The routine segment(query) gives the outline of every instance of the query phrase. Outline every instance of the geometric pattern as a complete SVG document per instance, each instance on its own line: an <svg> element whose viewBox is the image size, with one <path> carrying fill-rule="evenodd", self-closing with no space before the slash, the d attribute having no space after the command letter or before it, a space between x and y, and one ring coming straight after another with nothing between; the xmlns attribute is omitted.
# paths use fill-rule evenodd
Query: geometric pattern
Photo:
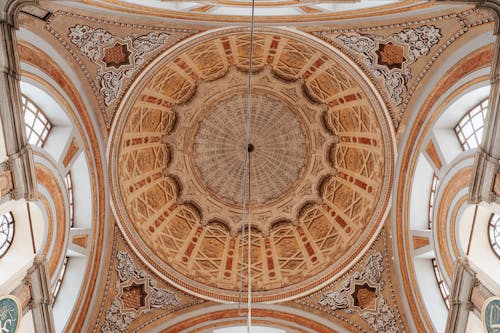
<svg viewBox="0 0 500 333"><path fill-rule="evenodd" d="M371 247L368 253L364 256L343 276L324 288L288 304L298 306L304 310L319 314L328 315L346 322L355 327L362 332L381 332L394 333L406 331L403 325L396 301L395 292L391 280L388 263L386 237L383 230L379 237Z"/></svg>
<svg viewBox="0 0 500 333"><path fill-rule="evenodd" d="M126 78L130 78L137 66L144 62L144 56L165 44L170 35L166 33L150 33L142 36L130 35L123 38L116 36L101 28L93 28L87 25L81 25L77 24L69 29L68 36L73 44L77 46L82 54L86 56L99 66L97 78L100 84L100 93L104 98L105 105L109 106L117 99L122 88L122 81Z"/></svg>
<svg viewBox="0 0 500 333"><path fill-rule="evenodd" d="M363 56L363 61L376 76L383 79L385 87L395 105L399 105L403 102L402 95L407 92L407 83L412 77L410 65L416 62L418 58L429 54L431 47L437 44L442 36L439 28L431 25L415 28L406 28L399 32L387 37L376 35L360 34L356 33L348 34L341 34L335 37L348 48L353 51ZM321 33L314 34L329 40L328 34Z"/></svg>
<svg viewBox="0 0 500 333"><path fill-rule="evenodd" d="M197 30L183 29L174 24L170 26L140 25L129 22L121 22L109 20L109 18L89 16L63 10L55 10L45 24L45 29L58 40L80 67L81 74L85 76L98 101L101 120L106 129L110 128L121 99L129 86L147 63L164 50L190 35L197 33Z"/></svg>
<svg viewBox="0 0 500 333"><path fill-rule="evenodd" d="M297 158L301 165L287 176L298 184L280 187L275 196L253 203L251 238L252 288L258 300L273 300L312 284L331 278L344 265L351 254L363 247L366 237L375 230L386 207L390 178L392 149L385 118L373 105L357 79L338 60L319 48L309 45L293 35L281 33L255 33L253 58L254 84L265 93L255 95L265 110L284 109L284 105L293 105L288 112L302 128L310 152ZM118 121L118 140L111 157L118 192L114 195L120 216L119 221L128 233L137 233L141 242L140 250L172 281L209 297L236 300L240 283L246 284L247 259L241 245L247 248L247 239L241 240L241 207L237 199L227 203L212 192L228 191L225 187L207 186L206 173L197 171L193 159L196 133L204 133L197 129L212 98L225 102L232 93L235 99L245 93L249 46L248 33L217 34L185 49L160 65L142 85L124 117ZM228 180L239 178L224 169L222 162L214 161L218 168L207 173ZM278 117L271 128L277 133L286 133L290 122ZM262 98L272 90L276 92L271 99ZM275 103L278 107L265 108L266 103ZM216 219L213 210L223 213ZM216 111L226 106L217 104ZM256 143L254 155L260 148ZM314 163L306 159L314 156Z"/></svg>
<svg viewBox="0 0 500 333"><path fill-rule="evenodd" d="M118 249L116 253L116 258L118 262L116 268L119 278L116 287L118 291L105 315L105 321L101 328L101 332L105 333L120 332L124 332L133 321L138 318L141 313L150 311L153 309L165 309L170 307L174 307L180 304L177 296L169 291L157 288L155 280L143 270L137 270L133 260L128 253Z"/></svg>

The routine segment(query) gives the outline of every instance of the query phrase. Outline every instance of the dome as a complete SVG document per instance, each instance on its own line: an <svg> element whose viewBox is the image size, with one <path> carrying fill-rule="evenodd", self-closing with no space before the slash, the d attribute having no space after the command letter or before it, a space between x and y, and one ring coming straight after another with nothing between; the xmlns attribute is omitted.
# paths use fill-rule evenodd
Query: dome
<svg viewBox="0 0 500 333"><path fill-rule="evenodd" d="M294 297L303 291L327 283L345 269L367 247L386 214L392 179L393 143L386 116L368 84L346 59L318 41L280 29L258 29L255 35L251 85L250 144L245 147L245 133L248 93L249 39L247 28L223 30L201 36L164 55L139 78L119 113L113 133L110 155L114 206L122 229L132 245L158 273L176 285L206 298L233 301L238 299L241 280L245 286L248 263L241 246L248 248L247 239L242 240L242 222L251 236L252 293L257 301L276 301ZM249 153L248 194L248 220L243 222L244 155L247 149Z"/></svg>

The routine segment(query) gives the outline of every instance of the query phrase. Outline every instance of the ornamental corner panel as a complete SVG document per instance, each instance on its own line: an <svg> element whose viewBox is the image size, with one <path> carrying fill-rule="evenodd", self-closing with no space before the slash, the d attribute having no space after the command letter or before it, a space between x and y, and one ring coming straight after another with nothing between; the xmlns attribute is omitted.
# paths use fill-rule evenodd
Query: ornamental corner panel
<svg viewBox="0 0 500 333"><path fill-rule="evenodd" d="M58 10L52 14L45 27L66 49L80 68L90 85L99 103L99 110L108 129L110 128L121 99L133 81L145 66L163 52L184 39L199 32L198 30L186 29L164 26L145 25L119 22Z"/></svg>
<svg viewBox="0 0 500 333"><path fill-rule="evenodd" d="M414 94L421 85L426 74L441 54L454 42L473 28L480 25L493 22L494 18L488 11L475 8L460 12L433 17L411 22L395 23L379 26L356 28L338 28L312 31L311 34L320 38L342 51L364 70L378 89L390 112L394 127L398 128L404 114Z"/></svg>

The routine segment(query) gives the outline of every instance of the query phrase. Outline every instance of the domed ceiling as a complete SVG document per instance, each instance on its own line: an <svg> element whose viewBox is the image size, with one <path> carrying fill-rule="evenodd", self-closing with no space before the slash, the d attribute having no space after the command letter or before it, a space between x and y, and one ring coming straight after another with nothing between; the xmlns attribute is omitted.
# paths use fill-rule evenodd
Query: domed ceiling
<svg viewBox="0 0 500 333"><path fill-rule="evenodd" d="M206 298L228 301L237 301L241 282L246 286L248 262L242 250L242 205L245 151L249 150L249 229L251 234L251 280L254 301L276 301L292 298L332 280L362 254L383 222L392 185L393 143L386 116L365 80L338 52L309 37L277 29L258 29L254 41L253 70L251 94L250 145L245 147L245 123L248 97L249 31L243 28L212 32L192 40L162 56L136 82L123 105L113 129L110 157L114 209L121 228L132 247L161 276L178 287Z"/></svg>

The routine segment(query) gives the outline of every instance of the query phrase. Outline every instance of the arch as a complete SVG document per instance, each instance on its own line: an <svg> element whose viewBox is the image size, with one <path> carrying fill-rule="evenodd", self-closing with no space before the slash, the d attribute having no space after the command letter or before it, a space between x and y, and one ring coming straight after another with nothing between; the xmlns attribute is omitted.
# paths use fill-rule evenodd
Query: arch
<svg viewBox="0 0 500 333"><path fill-rule="evenodd" d="M151 332L172 333L182 331L187 333L206 332L217 327L223 327L233 325L245 325L246 317L239 316L237 304L230 305L216 305L199 307L191 313L178 316L164 320L158 320L139 328L137 332ZM361 332L357 330L351 331L355 328L340 320L335 318L330 320L316 316L317 315L297 309L274 305L255 304L252 309L252 320L263 325L289 330L292 328L292 332L323 333L331 333L342 332L348 329L352 332ZM246 310L242 309L244 315Z"/></svg>
<svg viewBox="0 0 500 333"><path fill-rule="evenodd" d="M21 86L26 94L43 109L54 126L43 149L34 148L35 152L40 153L54 165L49 172L65 176L69 170L82 176L77 179L73 178L74 194L77 203L74 210L76 218L72 229L68 225L64 234L66 241L57 245L64 250L58 252L58 258L49 258L49 266L53 259L57 265L52 268L52 283L56 284L67 255L68 256L66 276L76 284L70 285L63 282L54 308L57 329L74 327L76 321L84 318L89 307L80 304L88 304L93 296L92 290L100 282L97 278L98 270L104 263L104 253L107 249L103 242L105 238L104 231L110 226L104 222L108 219L104 209L107 195L105 190L104 174L101 147L102 135L99 131L99 124L93 113L88 111L86 96L75 87L78 81L71 71L64 72L68 65L64 59L58 63L45 52L29 43L33 36L30 32L23 30L19 35L19 52L21 64L23 69ZM48 191L43 190L41 207L46 217L55 216L50 208L53 204ZM61 181L63 196L69 197L63 181ZM65 301L73 306L62 306ZM48 52L54 51L49 45Z"/></svg>
<svg viewBox="0 0 500 333"><path fill-rule="evenodd" d="M422 98L414 98L403 118L401 125L405 130L400 139L402 146L397 165L399 176L396 182L397 186L394 198L394 205L393 218L395 222L393 229L394 235L400 235L393 244L402 291L407 295L407 305L412 313L417 314L412 317L418 331L429 331L435 329L430 316L441 312L429 310L424 303L420 289L417 273L425 270L430 277L428 283L433 284L434 279L430 259L424 266L416 268L412 254L425 252L431 255L434 251L432 245L417 251L414 247L414 236L422 236L411 232L412 225L411 208L415 202L416 188L420 186L419 192L428 200L434 171L440 177L444 174L443 167L452 161L462 151L452 128L456 122L447 124L451 139L456 146L447 157L441 152L434 154L433 149L428 148L431 142L435 144L435 135L434 130L445 110L456 100L467 92L488 84L488 68L491 63L493 54L491 45L486 44L487 40L481 39L477 35L475 42L486 45L469 51L468 55L455 63L447 63L445 75L433 77L427 77L421 85L422 89L426 89L429 93L422 92ZM428 204L424 203L422 211L427 211ZM429 238L433 234L422 230ZM444 330L444 319L439 326ZM437 162L441 162L441 168Z"/></svg>

